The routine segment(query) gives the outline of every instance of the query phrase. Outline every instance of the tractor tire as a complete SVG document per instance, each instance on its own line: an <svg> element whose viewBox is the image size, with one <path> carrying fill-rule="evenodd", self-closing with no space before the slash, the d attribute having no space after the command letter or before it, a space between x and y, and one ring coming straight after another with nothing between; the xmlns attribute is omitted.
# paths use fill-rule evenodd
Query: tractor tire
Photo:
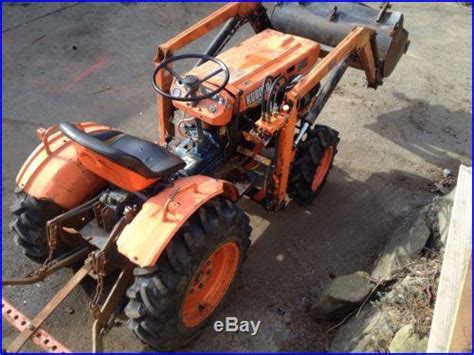
<svg viewBox="0 0 474 355"><path fill-rule="evenodd" d="M62 208L50 201L39 200L18 189L15 193L15 202L11 205L10 210L13 215L13 220L10 224L10 228L15 232L15 241L23 250L23 252L28 258L37 263L43 263L48 255L48 248L46 232L46 222L64 212Z"/></svg>
<svg viewBox="0 0 474 355"><path fill-rule="evenodd" d="M308 131L306 139L300 143L295 159L292 165L291 171L288 183L288 195L299 203L305 205L311 204L323 187L337 151L337 145L339 141L338 132L326 126L316 125L314 129Z"/></svg>
<svg viewBox="0 0 474 355"><path fill-rule="evenodd" d="M39 200L29 195L22 191L15 191L16 200L10 208L14 218L9 227L15 232L15 243L23 248L23 252L30 260L40 264L44 262L48 256L49 252L46 233L46 222L65 212L65 210L52 202L43 200ZM91 299L95 296L97 282L90 277L87 277L79 283L86 293ZM70 266L74 274L83 266L83 261L80 261ZM64 247L58 249L55 253L56 258L71 251ZM104 294L107 294L107 290L111 290L113 278L105 281L105 289Z"/></svg>
<svg viewBox="0 0 474 355"><path fill-rule="evenodd" d="M125 313L129 320L129 326L139 339L152 348L164 351L176 350L198 336L222 304L234 282L247 253L250 242L249 238L251 231L248 218L242 210L230 201L221 197L217 197L199 208L176 234L154 267L138 268L134 270L134 282L127 292L129 300Z"/></svg>

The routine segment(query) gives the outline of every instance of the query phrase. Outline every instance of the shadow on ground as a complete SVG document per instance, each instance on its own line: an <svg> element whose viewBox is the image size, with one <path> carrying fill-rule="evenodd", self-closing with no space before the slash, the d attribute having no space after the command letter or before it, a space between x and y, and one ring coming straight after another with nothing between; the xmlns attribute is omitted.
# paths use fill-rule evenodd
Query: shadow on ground
<svg viewBox="0 0 474 355"><path fill-rule="evenodd" d="M412 153L420 157L427 162L442 168L448 168L455 172L462 162L452 155L470 156L471 138L472 128L471 113L461 110L453 111L442 105L432 104L422 99L412 99L401 93L394 93L395 97L406 105L404 108L379 115L376 123L365 126L385 138L408 150Z"/></svg>
<svg viewBox="0 0 474 355"><path fill-rule="evenodd" d="M260 345L249 339L247 350L260 350L272 348L264 344L273 344L278 351L325 351L333 334L326 331L335 323L313 321L307 312L308 299L319 294L332 276L348 274L360 270L370 270L384 244L394 230L414 211L430 201L432 195L429 191L430 181L415 175L396 170L374 174L364 181L357 181L338 167L334 167L322 192L311 206L301 206L293 202L284 210L277 212L267 212L261 206L249 201L243 201L241 205L251 217L254 229L252 246L236 291L232 294L227 305L217 317L222 320L227 316L235 316L241 319L262 320L262 331L257 335ZM206 344L207 335L199 338L184 350L206 348L210 350L239 350L232 343L234 335L215 333L210 326L204 333L215 338L215 345L210 349Z"/></svg>

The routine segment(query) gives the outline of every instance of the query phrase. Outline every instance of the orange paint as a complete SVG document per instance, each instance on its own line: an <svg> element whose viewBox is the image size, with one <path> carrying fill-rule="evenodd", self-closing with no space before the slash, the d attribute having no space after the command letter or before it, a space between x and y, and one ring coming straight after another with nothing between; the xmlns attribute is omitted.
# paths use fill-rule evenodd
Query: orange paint
<svg viewBox="0 0 474 355"><path fill-rule="evenodd" d="M135 172L123 167L108 159L104 156L96 153L74 142L72 142L78 154L80 163L87 169L93 172L105 180L127 191L136 192L144 189L158 180L158 178L146 178Z"/></svg>
<svg viewBox="0 0 474 355"><path fill-rule="evenodd" d="M159 132L159 145L166 145L166 136L168 135L173 136L175 132L174 127L171 123L170 119L174 109L170 100L158 94L156 98L157 102L157 113ZM158 85L166 91L170 89L172 82L172 78L166 70L160 70L157 74L156 81ZM168 67L172 67L171 63Z"/></svg>
<svg viewBox="0 0 474 355"><path fill-rule="evenodd" d="M165 189L144 203L140 211L130 224L126 226L117 241L118 251L140 267L153 266L172 238L181 227L198 208L214 197L225 193L224 188L224 182L205 176L198 175L179 179L174 182L173 186Z"/></svg>
<svg viewBox="0 0 474 355"><path fill-rule="evenodd" d="M23 165L18 174L16 180L16 184L28 194L38 199L43 199L53 201L60 206L66 209L73 208L91 197L107 183L104 180L88 170L81 164L71 141L59 131L50 130L50 135L41 138L46 141L50 151L50 155L42 142L31 154ZM79 124L87 133L110 130L109 127L96 124L92 122L87 122Z"/></svg>
<svg viewBox="0 0 474 355"><path fill-rule="evenodd" d="M288 115L279 113L277 114L273 114L265 120L261 118L255 123L258 128L258 130L270 136L272 136L278 132L285 124L288 117Z"/></svg>
<svg viewBox="0 0 474 355"><path fill-rule="evenodd" d="M355 27L353 31L346 37L301 80L295 86L286 96L295 101L304 96L318 84L327 74L349 54L352 52L358 52L369 42L371 37L374 33L374 30L363 27Z"/></svg>
<svg viewBox="0 0 474 355"><path fill-rule="evenodd" d="M200 21L179 34L157 48L154 62L157 66L166 58L185 46L208 33L222 24L227 20L233 17L238 16L244 17L253 13L257 13L260 5L258 2L233 2L225 5ZM174 134L174 127L169 123L173 109L170 100L165 99L157 94L157 115L159 135L159 143L164 146L166 133ZM169 85L165 81L165 76L157 78L158 85ZM167 86L160 86L164 88Z"/></svg>
<svg viewBox="0 0 474 355"><path fill-rule="evenodd" d="M163 44L158 48L157 53L172 54L197 39L203 36L219 26L229 19L236 16L241 16L243 17L256 11L259 5L259 2L232 2L217 10L211 14ZM157 65L162 59L159 54L155 60Z"/></svg>
<svg viewBox="0 0 474 355"><path fill-rule="evenodd" d="M287 78L299 74L303 74L309 71L317 61L320 50L320 44L301 37L290 35L267 29L220 54L216 57L227 65L230 73L230 79L225 89L218 94L222 98L224 103L218 105L211 99L200 100L194 108L186 102L173 101L174 106L191 116L196 117L211 125L220 126L227 124L236 112L242 112L251 107L257 107L261 101L255 94L261 87L264 80L267 75L275 77L281 74ZM217 69L217 65L210 61L186 73L202 78ZM222 84L223 78L223 72L210 79L203 85L213 90ZM241 92L240 107L235 107L234 99ZM172 88L179 88L182 92L186 90L175 81ZM215 105L215 112L210 112L209 107Z"/></svg>
<svg viewBox="0 0 474 355"><path fill-rule="evenodd" d="M329 171L334 154L334 146L329 146L325 151L317 168L314 175L312 183L312 190L313 192L317 191L319 187L320 187Z"/></svg>
<svg viewBox="0 0 474 355"><path fill-rule="evenodd" d="M378 84L376 76L376 70L373 51L372 50L372 46L369 40L362 48L360 52L360 59L361 63L366 75L369 87L376 88Z"/></svg>
<svg viewBox="0 0 474 355"><path fill-rule="evenodd" d="M278 149L278 160L273 179L274 179L276 198L279 204L283 204L285 200L290 169L294 156L295 152L293 148L293 144L294 140L296 123L298 118L298 112L296 103L292 103L292 107L287 120L286 124L281 131Z"/></svg>
<svg viewBox="0 0 474 355"><path fill-rule="evenodd" d="M237 242L228 242L218 247L200 266L193 277L185 298L181 314L182 321L185 327L190 328L196 327L206 321L222 300L233 280L236 274L240 259L240 250Z"/></svg>

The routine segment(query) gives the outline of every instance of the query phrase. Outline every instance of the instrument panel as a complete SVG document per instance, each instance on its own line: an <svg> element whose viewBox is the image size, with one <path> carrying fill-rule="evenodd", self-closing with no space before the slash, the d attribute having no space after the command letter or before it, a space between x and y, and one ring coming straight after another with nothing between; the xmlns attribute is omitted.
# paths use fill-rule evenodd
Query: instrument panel
<svg viewBox="0 0 474 355"><path fill-rule="evenodd" d="M182 110L186 114L198 118L211 125L220 126L227 124L232 118L234 101L232 95L224 90L207 99L201 100L198 102L193 102L173 101L173 105L178 109ZM170 93L174 96L184 97L187 91L187 89L176 80L175 80L170 91ZM202 85L201 86L198 91L197 95L205 95L216 89ZM207 85L212 86L212 83Z"/></svg>

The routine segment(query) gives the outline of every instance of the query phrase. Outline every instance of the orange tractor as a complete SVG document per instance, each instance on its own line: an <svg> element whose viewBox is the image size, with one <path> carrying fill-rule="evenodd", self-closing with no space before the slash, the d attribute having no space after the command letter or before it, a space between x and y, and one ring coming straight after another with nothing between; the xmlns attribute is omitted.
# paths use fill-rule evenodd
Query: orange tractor
<svg viewBox="0 0 474 355"><path fill-rule="evenodd" d="M157 94L158 142L151 142L97 123L63 123L37 131L41 143L25 162L17 177L16 201L12 208L15 239L25 255L42 266L25 277L2 281L4 285L25 285L41 281L59 269L71 266L75 273L37 316L30 320L3 298L1 314L21 332L6 350L18 352L29 339L49 351L67 351L66 347L47 333L41 325L77 285L82 284L91 294L91 308L95 320L93 328L93 351L102 350L102 336L109 330L117 314L125 314L131 329L143 342L156 349L169 350L179 348L197 336L215 314L235 280L249 249L251 228L248 217L235 203L243 196L262 204L266 209L279 210L291 200L306 204L312 202L323 186L337 151L338 133L329 127L315 124L315 120L348 67L364 70L369 87L377 88L392 71L408 46L408 33L403 27L403 14L391 11L388 2L376 9L360 4L328 3L277 3L270 17L261 3L229 3L157 48L152 82ZM222 24L221 29L203 54L174 54L179 50ZM257 34L230 48L223 48L239 28L248 22ZM186 74L179 70L186 61L193 64Z"/></svg>

